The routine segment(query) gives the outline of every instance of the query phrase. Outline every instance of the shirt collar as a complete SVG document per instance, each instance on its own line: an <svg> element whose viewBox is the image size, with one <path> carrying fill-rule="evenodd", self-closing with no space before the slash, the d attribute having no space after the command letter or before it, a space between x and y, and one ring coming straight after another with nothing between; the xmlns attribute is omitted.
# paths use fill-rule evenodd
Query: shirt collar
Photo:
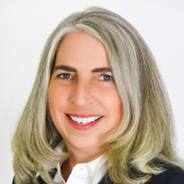
<svg viewBox="0 0 184 184"><path fill-rule="evenodd" d="M105 154L104 154L91 161L86 163L77 164L76 166L80 166L82 168L89 170L89 174L94 176L98 170L99 170L103 167L106 169L103 171L103 175L106 172L107 168L107 160L105 156ZM60 153L64 151L64 149L65 143L63 139L62 141L58 143L58 144L55 148L54 150L57 152L61 152ZM61 169L60 169L62 165L62 163L58 163L56 167L57 168L57 172L56 174L59 180L63 181L63 178L61 174ZM36 176L37 178L40 175L37 171Z"/></svg>
<svg viewBox="0 0 184 184"><path fill-rule="evenodd" d="M91 161L90 162L77 164L73 169L76 167L80 167L82 170L82 168L86 170L88 170L88 174L92 175L94 176L98 170L99 170L103 167L105 166L105 172L107 169L107 160L105 156L105 154L104 154L102 155L101 155L95 159ZM63 140L56 146L55 151L59 152L63 152L65 144L64 140ZM57 167L57 174L62 181L63 179L63 178L61 174L61 167L63 163L58 163L56 169Z"/></svg>

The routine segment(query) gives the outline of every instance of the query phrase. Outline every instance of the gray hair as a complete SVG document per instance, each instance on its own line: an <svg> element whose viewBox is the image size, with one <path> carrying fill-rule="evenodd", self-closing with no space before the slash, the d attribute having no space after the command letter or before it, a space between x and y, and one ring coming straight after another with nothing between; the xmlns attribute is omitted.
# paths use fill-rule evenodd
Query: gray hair
<svg viewBox="0 0 184 184"><path fill-rule="evenodd" d="M134 27L120 16L108 10L96 7L91 7L81 12L73 13L60 23L48 39L42 54L37 76L31 94L21 117L12 141L12 150L14 153L14 160L13 164L16 184L27 183L33 181L37 184L35 173L39 172L43 179L48 183L55 184L49 177L48 172L56 162L62 162L67 159L68 153L56 153L53 149L62 138L53 123L48 110L47 91L53 68L58 47L66 35L77 30L83 31L91 35L100 41L105 47L107 51L110 65L112 69L116 84L123 106L123 118L118 128L104 137L105 153L107 157L109 166L109 173L112 181L116 183L138 183L147 181L153 174L163 172L163 163L171 163L183 168L183 162L177 157L174 146L174 141L173 114L167 94L152 54L144 41ZM162 165L157 164L162 163Z"/></svg>

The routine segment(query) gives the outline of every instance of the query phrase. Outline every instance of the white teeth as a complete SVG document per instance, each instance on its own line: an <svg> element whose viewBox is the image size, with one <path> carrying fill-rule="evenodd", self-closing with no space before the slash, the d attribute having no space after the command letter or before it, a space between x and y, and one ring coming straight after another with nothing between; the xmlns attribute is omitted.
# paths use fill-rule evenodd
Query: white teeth
<svg viewBox="0 0 184 184"><path fill-rule="evenodd" d="M92 122L92 117L90 117L86 120L89 122Z"/></svg>
<svg viewBox="0 0 184 184"><path fill-rule="evenodd" d="M87 124L88 122L88 118L82 118L82 122L83 124Z"/></svg>
<svg viewBox="0 0 184 184"><path fill-rule="evenodd" d="M74 119L72 120L77 121L77 118L75 117L72 118Z"/></svg>
<svg viewBox="0 0 184 184"><path fill-rule="evenodd" d="M77 118L77 122L79 123L82 122L82 118Z"/></svg>
<svg viewBox="0 0 184 184"><path fill-rule="evenodd" d="M72 116L70 116L71 119L79 124L84 125L88 124L89 123L93 122L100 118L102 116L98 116L86 118L79 118Z"/></svg>
<svg viewBox="0 0 184 184"><path fill-rule="evenodd" d="M91 117L91 121L95 121L95 117Z"/></svg>

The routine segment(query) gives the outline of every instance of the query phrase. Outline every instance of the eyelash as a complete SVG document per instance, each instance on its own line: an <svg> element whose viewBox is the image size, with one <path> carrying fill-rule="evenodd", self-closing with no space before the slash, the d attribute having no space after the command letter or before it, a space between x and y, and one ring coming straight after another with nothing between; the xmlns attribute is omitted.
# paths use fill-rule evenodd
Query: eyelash
<svg viewBox="0 0 184 184"><path fill-rule="evenodd" d="M64 75L70 75L70 77L72 76L68 73L61 73L63 74L59 74L58 77L65 80L69 79L68 77L67 79L60 76Z"/></svg>
<svg viewBox="0 0 184 184"><path fill-rule="evenodd" d="M102 74L100 78L103 77L107 76L110 77L110 80L103 80L106 81L112 81L113 79L113 77L109 75L103 74L103 76Z"/></svg>
<svg viewBox="0 0 184 184"><path fill-rule="evenodd" d="M68 73L61 73L63 74L59 74L58 77L64 80L67 80L71 78L71 75ZM103 77L107 76L110 77L110 80L104 80L105 82L109 81L113 81L113 77L109 75L105 74L103 74L103 76L102 74L100 78ZM60 76L64 76L65 75L70 75L70 78L64 78Z"/></svg>

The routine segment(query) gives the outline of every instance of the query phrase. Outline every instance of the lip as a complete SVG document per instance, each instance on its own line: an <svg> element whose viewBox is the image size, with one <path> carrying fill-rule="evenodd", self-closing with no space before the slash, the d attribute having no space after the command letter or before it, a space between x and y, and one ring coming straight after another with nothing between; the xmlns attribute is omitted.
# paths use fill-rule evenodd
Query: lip
<svg viewBox="0 0 184 184"><path fill-rule="evenodd" d="M95 122L84 125L81 125L70 119L66 113L65 116L65 117L73 128L77 130L86 131L91 129L97 125L102 119L103 117L96 121ZM86 114L84 115L85 114L81 115L82 114L75 116L77 115L72 114L72 116L70 113L70 116L81 117L81 118L84 117L92 117L97 115L88 115Z"/></svg>
<svg viewBox="0 0 184 184"><path fill-rule="evenodd" d="M102 115L98 115L84 114L68 114L66 115L74 116L80 118L86 118L91 117L100 116Z"/></svg>

